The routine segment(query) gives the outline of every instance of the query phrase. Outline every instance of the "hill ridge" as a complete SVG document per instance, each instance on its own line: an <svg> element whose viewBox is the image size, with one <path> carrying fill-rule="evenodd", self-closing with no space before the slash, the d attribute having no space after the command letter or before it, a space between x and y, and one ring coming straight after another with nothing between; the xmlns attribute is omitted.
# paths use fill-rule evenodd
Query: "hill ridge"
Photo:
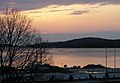
<svg viewBox="0 0 120 83"><path fill-rule="evenodd" d="M116 47L119 48L120 46L120 39L106 39L94 37L84 37L86 38L81 38L69 40L60 42L53 42L49 43L51 47L58 48L107 48L105 47L110 48Z"/></svg>

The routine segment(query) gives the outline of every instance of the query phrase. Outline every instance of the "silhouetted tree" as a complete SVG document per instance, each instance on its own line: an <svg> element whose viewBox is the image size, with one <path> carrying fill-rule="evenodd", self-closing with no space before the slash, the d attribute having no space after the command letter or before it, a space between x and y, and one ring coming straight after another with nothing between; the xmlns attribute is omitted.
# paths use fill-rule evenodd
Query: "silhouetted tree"
<svg viewBox="0 0 120 83"><path fill-rule="evenodd" d="M30 63L34 63L37 62L41 64L46 63L51 63L48 61L52 61L52 57L47 57L48 52L49 53L46 47L41 46L42 44L42 40L40 36L36 33L36 31L31 29L31 24L32 20L28 18L27 17L26 15L15 9L9 9L8 7L5 13L6 14L0 15L0 72L2 79L2 80L9 79L9 83L12 82L13 79L12 78L16 76L16 77L23 74L20 73L22 73L26 65ZM30 47L30 45L36 45L34 44L39 44L39 47ZM7 74L6 72L5 70L7 70ZM8 69L5 69L6 68Z"/></svg>

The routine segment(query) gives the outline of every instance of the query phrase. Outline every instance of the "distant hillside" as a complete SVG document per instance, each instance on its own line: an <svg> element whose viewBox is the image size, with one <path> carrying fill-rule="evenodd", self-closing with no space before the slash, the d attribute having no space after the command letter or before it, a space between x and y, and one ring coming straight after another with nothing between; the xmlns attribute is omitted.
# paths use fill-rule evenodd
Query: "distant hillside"
<svg viewBox="0 0 120 83"><path fill-rule="evenodd" d="M109 39L96 38L90 37L86 37L88 38L75 39L67 41L61 42L53 42L49 43L50 47L59 48L111 48L115 47L119 48L120 46L120 39L111 40Z"/></svg>
<svg viewBox="0 0 120 83"><path fill-rule="evenodd" d="M97 65L93 64L89 64L85 66L84 65L83 69L92 69L95 68L93 69L98 68L100 69L101 68L107 68L99 64Z"/></svg>

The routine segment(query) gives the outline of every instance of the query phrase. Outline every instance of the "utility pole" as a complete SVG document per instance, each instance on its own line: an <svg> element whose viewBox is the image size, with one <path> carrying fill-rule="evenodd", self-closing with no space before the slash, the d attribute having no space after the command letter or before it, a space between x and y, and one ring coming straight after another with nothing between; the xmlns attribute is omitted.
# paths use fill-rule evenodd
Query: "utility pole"
<svg viewBox="0 0 120 83"><path fill-rule="evenodd" d="M116 65L117 67L116 62L116 44L114 44L114 72L116 72Z"/></svg>
<svg viewBox="0 0 120 83"><path fill-rule="evenodd" d="M114 69L116 69L116 48L114 47ZM115 46L117 45L113 45Z"/></svg>
<svg viewBox="0 0 120 83"><path fill-rule="evenodd" d="M108 69L107 64L108 64L107 59L108 58L107 54L108 56L107 52L108 50L106 46L105 51L105 61L106 65L105 74L106 81L107 83L107 78L109 78L108 72L107 67Z"/></svg>
<svg viewBox="0 0 120 83"><path fill-rule="evenodd" d="M105 48L105 58L106 70L107 68L107 62L108 64L107 59L107 48Z"/></svg>

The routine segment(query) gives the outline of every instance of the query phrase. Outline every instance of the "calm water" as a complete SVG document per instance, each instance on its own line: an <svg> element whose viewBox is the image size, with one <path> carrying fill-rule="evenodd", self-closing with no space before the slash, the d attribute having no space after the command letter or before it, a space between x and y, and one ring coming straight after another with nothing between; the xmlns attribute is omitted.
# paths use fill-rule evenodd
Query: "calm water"
<svg viewBox="0 0 120 83"><path fill-rule="evenodd" d="M54 58L54 65L62 66L64 65L73 66L75 65L80 66L84 66L88 64L101 64L105 66L105 49L103 48L59 48L55 49L57 48L53 49L55 48L51 49L51 53L53 54ZM108 58L108 64L106 64L110 67L114 67L114 55L115 51L114 53L114 48L108 48L107 52ZM120 62L120 48L116 48L116 63L117 67L120 67L119 60Z"/></svg>

